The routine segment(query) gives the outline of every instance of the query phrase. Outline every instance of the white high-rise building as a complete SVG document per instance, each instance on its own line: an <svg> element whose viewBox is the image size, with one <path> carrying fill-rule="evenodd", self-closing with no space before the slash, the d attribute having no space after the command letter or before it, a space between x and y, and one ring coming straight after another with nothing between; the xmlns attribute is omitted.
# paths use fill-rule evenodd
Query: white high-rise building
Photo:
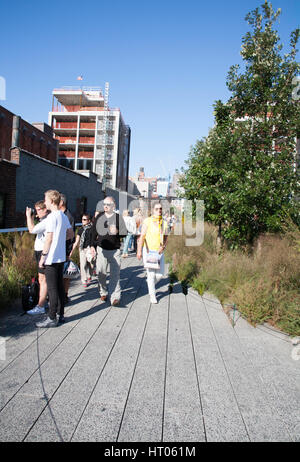
<svg viewBox="0 0 300 462"><path fill-rule="evenodd" d="M52 110L49 114L49 124L53 129L55 136L59 142L58 163L74 170L88 170L96 173L101 181L107 186L127 191L128 181L130 142L131 131L129 126L125 125L119 108L109 108L101 89L97 87L66 87L58 89L53 89L53 95Z"/></svg>
<svg viewBox="0 0 300 462"><path fill-rule="evenodd" d="M169 192L169 182L164 180L158 180L157 183L157 193L158 197L167 197Z"/></svg>

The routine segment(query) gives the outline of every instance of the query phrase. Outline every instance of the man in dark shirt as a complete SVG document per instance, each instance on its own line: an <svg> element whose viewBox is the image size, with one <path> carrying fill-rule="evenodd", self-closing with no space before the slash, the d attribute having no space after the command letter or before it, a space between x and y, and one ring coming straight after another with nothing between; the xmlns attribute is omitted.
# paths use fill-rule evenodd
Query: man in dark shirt
<svg viewBox="0 0 300 462"><path fill-rule="evenodd" d="M100 297L102 301L107 301L108 291L106 281L108 264L110 264L110 282L111 303L114 307L119 304L121 296L120 281L120 245L121 247L120 237L127 236L127 229L123 218L115 212L115 200L111 197L106 197L103 202L104 212L100 212L95 219L92 228L92 245L91 249L93 254L96 255L96 268L99 284Z"/></svg>

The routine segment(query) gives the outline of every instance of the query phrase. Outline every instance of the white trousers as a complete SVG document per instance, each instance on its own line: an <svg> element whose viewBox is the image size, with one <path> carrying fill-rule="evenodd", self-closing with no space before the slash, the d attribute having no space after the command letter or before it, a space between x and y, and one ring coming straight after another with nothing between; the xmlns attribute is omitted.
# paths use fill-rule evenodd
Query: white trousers
<svg viewBox="0 0 300 462"><path fill-rule="evenodd" d="M162 254L160 261L160 268L158 269L145 268L147 272L147 282L149 294L151 296L155 296L156 292L155 285L157 283L161 280L164 275L165 268L164 267L164 255ZM147 252L145 248L143 248L143 256L144 266L145 264L146 254Z"/></svg>

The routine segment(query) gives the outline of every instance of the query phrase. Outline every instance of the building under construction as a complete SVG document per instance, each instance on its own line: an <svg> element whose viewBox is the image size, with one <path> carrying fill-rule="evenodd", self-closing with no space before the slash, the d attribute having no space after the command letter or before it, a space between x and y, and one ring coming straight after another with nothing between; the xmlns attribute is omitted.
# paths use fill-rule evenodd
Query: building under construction
<svg viewBox="0 0 300 462"><path fill-rule="evenodd" d="M66 87L53 90L52 110L49 114L49 124L53 129L55 136L59 142L58 163L73 170L86 170L95 172L98 176L104 187L108 186L126 191L128 187L128 179L130 144L130 127L125 125L119 108L109 108L108 101L109 87L106 83L104 94L99 87Z"/></svg>

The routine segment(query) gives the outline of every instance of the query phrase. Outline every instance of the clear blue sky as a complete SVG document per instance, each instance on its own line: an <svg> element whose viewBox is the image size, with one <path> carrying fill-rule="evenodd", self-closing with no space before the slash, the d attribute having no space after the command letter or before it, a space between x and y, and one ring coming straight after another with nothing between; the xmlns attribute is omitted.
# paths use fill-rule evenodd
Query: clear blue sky
<svg viewBox="0 0 300 462"><path fill-rule="evenodd" d="M130 125L132 132L130 174L134 175L140 166L144 166L146 176L167 175L182 167L192 145L208 133L213 124L213 102L218 99L227 100L229 96L226 85L226 77L230 66L241 62L240 54L241 38L250 29L244 18L247 13L262 4L264 0L217 0L213 1L189 0L153 0L148 2L141 0L87 1L53 0L49 2L16 0L2 2L0 9L0 75L6 79L6 101L0 101L2 105L30 122L47 121L52 99L51 93L53 88L69 85L78 85L77 76L83 75L83 85L104 87L106 81L110 82L110 107L120 107L125 122ZM282 8L282 14L277 29L284 45L288 44L290 32L299 25L300 9L300 0L273 0L273 9Z"/></svg>

